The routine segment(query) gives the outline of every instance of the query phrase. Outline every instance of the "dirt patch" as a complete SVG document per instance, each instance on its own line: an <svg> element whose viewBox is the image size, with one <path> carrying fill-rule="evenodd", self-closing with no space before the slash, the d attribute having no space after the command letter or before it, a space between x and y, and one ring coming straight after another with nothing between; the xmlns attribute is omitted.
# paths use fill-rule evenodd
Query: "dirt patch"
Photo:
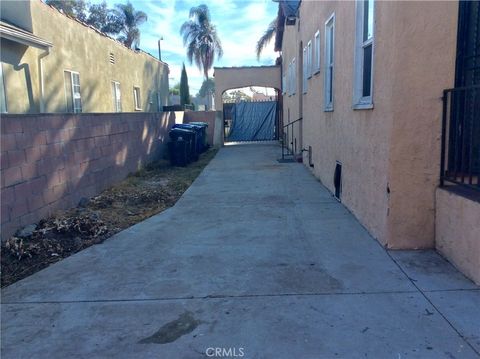
<svg viewBox="0 0 480 359"><path fill-rule="evenodd" d="M28 230L11 237L1 245L1 287L7 286L83 249L95 244L101 243L116 233L137 223L174 205L217 152L214 148L202 154L198 162L190 164L186 167L171 167L167 161L159 161L148 166L144 169L133 174L120 183L106 190L99 195L90 199L82 199L79 207L65 211L58 212L52 217L42 220Z"/></svg>

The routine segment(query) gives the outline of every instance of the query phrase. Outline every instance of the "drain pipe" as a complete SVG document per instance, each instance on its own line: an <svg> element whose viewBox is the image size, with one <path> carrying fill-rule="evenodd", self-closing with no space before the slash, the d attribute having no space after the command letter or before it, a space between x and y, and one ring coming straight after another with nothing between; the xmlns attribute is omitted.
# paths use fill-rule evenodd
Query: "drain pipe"
<svg viewBox="0 0 480 359"><path fill-rule="evenodd" d="M40 113L44 113L45 111L44 90L44 80L43 67L43 63L42 59L46 57L50 54L50 47L46 47L46 49L38 58L39 78L39 85L40 97L39 101L40 107Z"/></svg>

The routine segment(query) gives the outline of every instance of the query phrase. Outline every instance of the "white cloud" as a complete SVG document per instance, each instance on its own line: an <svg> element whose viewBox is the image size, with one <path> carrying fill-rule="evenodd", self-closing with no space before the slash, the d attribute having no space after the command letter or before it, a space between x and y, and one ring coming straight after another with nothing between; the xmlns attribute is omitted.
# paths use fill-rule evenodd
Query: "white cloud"
<svg viewBox="0 0 480 359"><path fill-rule="evenodd" d="M200 72L196 66L191 66L185 63L188 78L190 91L191 95L195 95L200 88L203 81L203 76L202 72ZM181 72L182 68L182 64L169 64L170 74L169 73L170 86L172 86L179 82L180 82Z"/></svg>
<svg viewBox="0 0 480 359"><path fill-rule="evenodd" d="M265 17L267 11L266 8L266 3L264 2L255 2L248 4L244 10L245 16L248 20L253 21L262 21Z"/></svg>

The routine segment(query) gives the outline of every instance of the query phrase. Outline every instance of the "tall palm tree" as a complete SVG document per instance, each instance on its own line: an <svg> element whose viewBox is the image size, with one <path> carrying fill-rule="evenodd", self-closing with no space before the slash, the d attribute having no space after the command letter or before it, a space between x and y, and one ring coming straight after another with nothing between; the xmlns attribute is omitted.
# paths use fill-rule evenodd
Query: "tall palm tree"
<svg viewBox="0 0 480 359"><path fill-rule="evenodd" d="M205 4L200 6L191 8L189 15L190 19L181 26L180 33L183 37L184 46L187 46L187 57L190 63L195 63L199 69L204 73L205 79L208 79L208 72L212 67L216 57L221 58L223 54L223 50L215 26L211 22L209 9Z"/></svg>
<svg viewBox="0 0 480 359"><path fill-rule="evenodd" d="M133 46L138 47L140 43L140 31L138 27L140 25L147 21L147 14L142 11L136 11L130 2L125 3L127 4L115 4L117 16L122 20L123 26L121 32L122 36L118 37L118 40L124 43L129 48Z"/></svg>
<svg viewBox="0 0 480 359"><path fill-rule="evenodd" d="M276 35L277 27L277 18L275 18L269 25L267 29L257 42L256 49L257 60L259 60L262 52L275 36Z"/></svg>

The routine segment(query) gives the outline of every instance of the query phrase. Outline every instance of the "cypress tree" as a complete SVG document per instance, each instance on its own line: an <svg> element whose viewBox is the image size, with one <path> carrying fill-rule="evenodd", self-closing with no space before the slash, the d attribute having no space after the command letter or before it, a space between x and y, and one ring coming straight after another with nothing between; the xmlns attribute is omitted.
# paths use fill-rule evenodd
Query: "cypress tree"
<svg viewBox="0 0 480 359"><path fill-rule="evenodd" d="M189 104L190 102L190 96L189 92L188 79L186 69L184 63L183 65L181 74L180 85L180 104L182 105Z"/></svg>

